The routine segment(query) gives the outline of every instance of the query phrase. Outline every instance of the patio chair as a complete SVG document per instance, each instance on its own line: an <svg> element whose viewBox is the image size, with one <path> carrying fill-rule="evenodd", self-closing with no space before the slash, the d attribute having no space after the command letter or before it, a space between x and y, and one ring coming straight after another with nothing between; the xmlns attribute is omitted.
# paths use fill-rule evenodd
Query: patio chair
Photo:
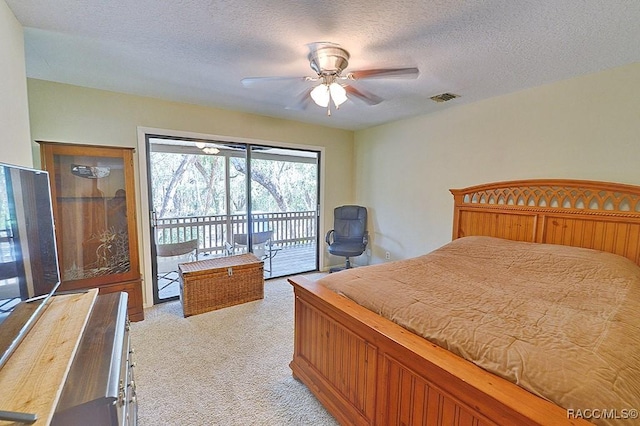
<svg viewBox="0 0 640 426"><path fill-rule="evenodd" d="M176 243L162 244L157 244L157 279L160 286L160 280L164 280L161 290L178 281L178 265L184 263L197 260L198 239L193 239L188 241Z"/></svg>
<svg viewBox="0 0 640 426"><path fill-rule="evenodd" d="M331 255L346 257L346 262L344 267L331 268L329 272L335 272L343 269L347 269L351 268L350 257L359 256L364 252L368 243L367 220L367 210L365 207L353 205L348 205L334 208L334 229L327 232L325 240L328 245L328 250Z"/></svg>
<svg viewBox="0 0 640 426"><path fill-rule="evenodd" d="M259 259L264 261L268 260L269 264L269 269L265 267L265 271L271 273L272 271L272 259L281 250L272 244L273 231L263 231L261 232L256 232L252 233L252 246L254 255ZM247 239L247 234L234 234L233 239L233 244L230 248L233 253L242 252L246 252L248 244Z"/></svg>

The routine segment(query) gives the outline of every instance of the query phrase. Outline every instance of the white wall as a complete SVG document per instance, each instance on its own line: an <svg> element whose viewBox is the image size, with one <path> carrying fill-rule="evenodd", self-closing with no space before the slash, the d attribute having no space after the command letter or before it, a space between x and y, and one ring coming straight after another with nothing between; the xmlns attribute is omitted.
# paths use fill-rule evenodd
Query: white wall
<svg viewBox="0 0 640 426"><path fill-rule="evenodd" d="M372 263L384 262L384 253L389 250L392 260L425 253L451 240L453 199L448 189L496 181L531 178L564 178L612 181L640 185L640 64L635 64L466 105L448 108L438 113L396 122L356 132L356 201L369 207L373 257Z"/></svg>
<svg viewBox="0 0 640 426"><path fill-rule="evenodd" d="M353 201L353 132L255 115L111 92L39 80L29 79L28 84L31 133L34 140L53 141L82 144L138 147L138 128L168 129L172 134L184 133L225 137L232 139L259 140L287 146L310 146L323 148L321 176L321 194L323 205L320 228L321 237L333 221L333 207ZM147 211L142 208L149 203L140 194L146 194L146 172L140 166L140 158L135 158L135 166L140 244L144 276L151 274ZM328 268L330 259L325 251L324 238L320 238L321 268ZM147 305L152 303L151 283L149 279L145 284L145 300ZM39 151L36 147L35 165L39 165ZM136 152L136 157L145 153Z"/></svg>
<svg viewBox="0 0 640 426"><path fill-rule="evenodd" d="M0 153L0 162L15 164L25 166L32 166L32 157L30 141L29 121L25 61L23 29L4 0L0 0Z"/></svg>

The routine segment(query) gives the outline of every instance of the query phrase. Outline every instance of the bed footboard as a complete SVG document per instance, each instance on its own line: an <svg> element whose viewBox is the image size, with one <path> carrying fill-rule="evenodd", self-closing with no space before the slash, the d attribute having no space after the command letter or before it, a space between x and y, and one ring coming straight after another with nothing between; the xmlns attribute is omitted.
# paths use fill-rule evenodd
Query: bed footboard
<svg viewBox="0 0 640 426"><path fill-rule="evenodd" d="M588 425L584 420L568 418L567 411L522 389L515 385L487 372L341 296L303 277L294 277L288 281L293 285L295 294L295 338L293 359L290 364L293 374L307 386L327 409L341 424L350 425L513 425L563 424Z"/></svg>

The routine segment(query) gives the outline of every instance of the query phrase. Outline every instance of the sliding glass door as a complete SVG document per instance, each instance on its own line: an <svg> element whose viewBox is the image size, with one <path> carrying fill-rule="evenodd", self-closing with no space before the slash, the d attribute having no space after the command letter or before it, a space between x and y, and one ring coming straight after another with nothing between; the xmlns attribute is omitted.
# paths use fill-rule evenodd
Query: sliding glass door
<svg viewBox="0 0 640 426"><path fill-rule="evenodd" d="M239 143L173 138L147 134L149 203L153 243L150 251L153 261L154 303L176 299L179 291L177 265L184 262L252 252L265 263L265 279L318 270L318 186L319 152Z"/></svg>
<svg viewBox="0 0 640 426"><path fill-rule="evenodd" d="M265 261L265 270L269 277L289 275L318 269L318 227L319 187L318 182L319 156L318 152L259 146L251 146L249 159L250 169L250 219L255 253Z"/></svg>

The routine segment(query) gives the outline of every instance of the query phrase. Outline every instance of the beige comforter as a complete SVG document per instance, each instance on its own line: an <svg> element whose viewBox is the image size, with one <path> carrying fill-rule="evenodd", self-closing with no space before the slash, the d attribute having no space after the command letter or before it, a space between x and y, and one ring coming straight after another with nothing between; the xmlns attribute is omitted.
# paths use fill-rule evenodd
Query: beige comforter
<svg viewBox="0 0 640 426"><path fill-rule="evenodd" d="M464 358L565 408L582 409L640 409L640 268L628 259L605 252L554 245L523 243L487 237L467 237L456 240L429 254L407 260L353 269L329 275L320 280L322 284Z"/></svg>

